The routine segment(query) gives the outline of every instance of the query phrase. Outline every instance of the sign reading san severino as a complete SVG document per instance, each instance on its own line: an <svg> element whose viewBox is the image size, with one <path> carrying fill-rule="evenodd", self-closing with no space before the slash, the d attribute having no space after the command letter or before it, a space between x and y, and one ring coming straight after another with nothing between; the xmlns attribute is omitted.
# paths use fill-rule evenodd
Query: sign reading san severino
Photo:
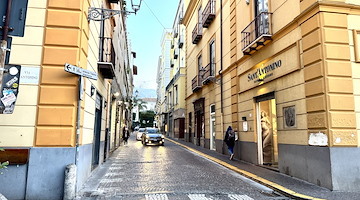
<svg viewBox="0 0 360 200"><path fill-rule="evenodd" d="M272 63L264 67L260 68L257 69L256 72L248 74L248 81L258 81L259 79L263 80L267 77L269 77L272 75L268 73L282 66L282 61L280 60L277 61Z"/></svg>

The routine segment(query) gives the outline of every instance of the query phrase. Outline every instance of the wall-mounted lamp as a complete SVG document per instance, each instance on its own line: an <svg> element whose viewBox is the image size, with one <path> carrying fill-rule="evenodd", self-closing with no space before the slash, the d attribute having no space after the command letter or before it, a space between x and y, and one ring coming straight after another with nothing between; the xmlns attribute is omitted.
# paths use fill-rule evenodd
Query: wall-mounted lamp
<svg viewBox="0 0 360 200"><path fill-rule="evenodd" d="M251 0L246 0L246 4L249 5L250 1Z"/></svg>
<svg viewBox="0 0 360 200"><path fill-rule="evenodd" d="M90 96L93 96L95 93L95 87L92 85L91 84Z"/></svg>
<svg viewBox="0 0 360 200"><path fill-rule="evenodd" d="M119 92L115 92L114 94L113 92L113 97L117 98L118 96L119 98L120 94Z"/></svg>
<svg viewBox="0 0 360 200"><path fill-rule="evenodd" d="M142 0L136 0L131 0L131 6L133 11L127 11L126 9L122 10L116 10L101 8L89 7L88 14L88 21L92 20L95 21L102 21L110 18L116 15L123 13L126 15L132 14L136 14L137 12L140 8ZM136 2L134 3L133 1L134 1Z"/></svg>

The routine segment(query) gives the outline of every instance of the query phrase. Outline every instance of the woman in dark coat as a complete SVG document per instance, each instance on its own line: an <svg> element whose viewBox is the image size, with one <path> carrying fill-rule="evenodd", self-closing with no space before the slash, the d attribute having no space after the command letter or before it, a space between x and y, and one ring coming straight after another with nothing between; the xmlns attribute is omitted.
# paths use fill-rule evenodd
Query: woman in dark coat
<svg viewBox="0 0 360 200"><path fill-rule="evenodd" d="M230 155L230 160L232 160L234 155L235 138L235 132L233 130L231 126L229 126L225 134L224 142L227 144L229 153Z"/></svg>
<svg viewBox="0 0 360 200"><path fill-rule="evenodd" d="M127 144L127 141L129 137L129 132L127 127L125 126L124 125L123 132L123 136L122 136L124 143L124 145Z"/></svg>

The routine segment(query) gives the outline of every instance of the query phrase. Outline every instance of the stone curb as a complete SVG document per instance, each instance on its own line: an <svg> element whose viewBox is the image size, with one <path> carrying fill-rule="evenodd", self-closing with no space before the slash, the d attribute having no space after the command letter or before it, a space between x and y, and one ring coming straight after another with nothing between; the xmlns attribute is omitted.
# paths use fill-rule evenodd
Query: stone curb
<svg viewBox="0 0 360 200"><path fill-rule="evenodd" d="M309 196L298 193L285 187L278 184L265 179L258 176L249 172L238 168L221 160L208 155L192 148L180 143L168 138L165 138L170 141L197 154L215 162L244 176L250 179L268 187L279 193L283 195L294 199L305 200L326 200Z"/></svg>

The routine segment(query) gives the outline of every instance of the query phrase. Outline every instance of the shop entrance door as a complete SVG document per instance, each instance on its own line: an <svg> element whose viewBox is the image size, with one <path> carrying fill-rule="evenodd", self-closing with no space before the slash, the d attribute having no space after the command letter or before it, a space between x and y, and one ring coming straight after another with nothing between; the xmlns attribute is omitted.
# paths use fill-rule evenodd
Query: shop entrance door
<svg viewBox="0 0 360 200"><path fill-rule="evenodd" d="M95 114L94 133L93 146L92 165L92 169L94 169L99 165L100 151L100 144L101 128L101 124L102 118L101 120L102 112L102 98L99 93L96 94L95 109Z"/></svg>
<svg viewBox="0 0 360 200"><path fill-rule="evenodd" d="M257 121L258 149L258 161L260 165L265 165L274 167L278 167L278 150L277 129L277 125L276 104L275 97L274 93L270 93L256 98Z"/></svg>

